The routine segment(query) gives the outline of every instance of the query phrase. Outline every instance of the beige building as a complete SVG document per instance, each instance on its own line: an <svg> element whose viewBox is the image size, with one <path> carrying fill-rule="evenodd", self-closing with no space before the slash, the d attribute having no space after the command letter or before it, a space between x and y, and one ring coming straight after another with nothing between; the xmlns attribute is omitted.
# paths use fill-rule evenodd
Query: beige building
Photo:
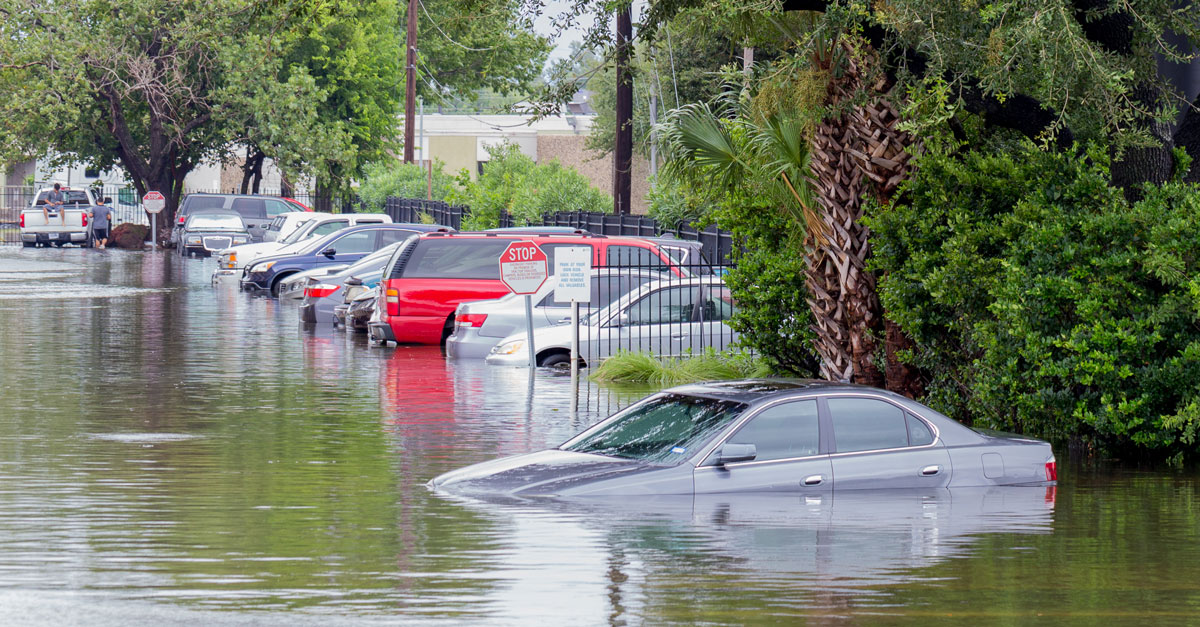
<svg viewBox="0 0 1200 627"><path fill-rule="evenodd" d="M426 114L420 118L416 132L416 155L423 163L430 159L443 161L446 173L454 173L465 168L474 178L489 159L487 148L507 142L517 145L522 152L539 164L556 160L563 166L576 169L589 179L594 187L611 194L613 186L613 155L600 156L584 146L594 115L561 115L531 122L531 116L505 115ZM646 197L649 190L649 165L646 159L635 155L633 165L631 203L634 213L645 214L648 207Z"/></svg>

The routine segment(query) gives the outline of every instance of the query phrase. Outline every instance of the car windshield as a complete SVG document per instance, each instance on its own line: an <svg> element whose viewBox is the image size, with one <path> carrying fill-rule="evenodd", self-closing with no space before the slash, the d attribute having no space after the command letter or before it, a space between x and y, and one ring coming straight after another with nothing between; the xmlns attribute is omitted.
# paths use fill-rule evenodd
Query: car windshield
<svg viewBox="0 0 1200 627"><path fill-rule="evenodd" d="M241 218L235 215L221 214L197 214L189 218L187 226L190 229L207 229L211 228L224 229L235 229L240 230L244 227Z"/></svg>
<svg viewBox="0 0 1200 627"><path fill-rule="evenodd" d="M564 444L561 449L567 451L596 454L659 464L677 464L700 448L746 409L746 404L728 401L674 394L665 394L653 397L621 412Z"/></svg>
<svg viewBox="0 0 1200 627"><path fill-rule="evenodd" d="M293 231L283 238L279 240L281 244L290 244L300 240L306 236L307 226L315 220L306 220L297 225Z"/></svg>

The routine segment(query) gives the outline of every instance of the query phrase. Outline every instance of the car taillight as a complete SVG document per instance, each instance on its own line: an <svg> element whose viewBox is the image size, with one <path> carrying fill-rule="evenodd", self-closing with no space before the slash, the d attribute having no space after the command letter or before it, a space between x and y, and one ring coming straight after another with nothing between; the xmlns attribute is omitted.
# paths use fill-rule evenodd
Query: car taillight
<svg viewBox="0 0 1200 627"><path fill-rule="evenodd" d="M19 224L20 228L25 228L25 215L22 213L20 217Z"/></svg>
<svg viewBox="0 0 1200 627"><path fill-rule="evenodd" d="M305 288L304 293L305 297L320 298L324 298L336 292L339 288L338 286L325 284L317 284Z"/></svg>
<svg viewBox="0 0 1200 627"><path fill-rule="evenodd" d="M385 291L385 300L387 307L387 312L389 316L395 316L399 315L399 298L398 289L390 288Z"/></svg>
<svg viewBox="0 0 1200 627"><path fill-rule="evenodd" d="M179 225L183 225L186 219L186 216L182 215L181 214L178 218L177 224Z"/></svg>
<svg viewBox="0 0 1200 627"><path fill-rule="evenodd" d="M82 220L82 226L86 227L87 225L88 227L88 216L86 213L82 213L84 214L81 214Z"/></svg>
<svg viewBox="0 0 1200 627"><path fill-rule="evenodd" d="M455 322L457 326L470 327L476 328L481 327L487 318L487 314L458 314L455 318Z"/></svg>
<svg viewBox="0 0 1200 627"><path fill-rule="evenodd" d="M1056 460L1052 458L1045 463L1045 476L1047 481L1057 481L1057 473Z"/></svg>

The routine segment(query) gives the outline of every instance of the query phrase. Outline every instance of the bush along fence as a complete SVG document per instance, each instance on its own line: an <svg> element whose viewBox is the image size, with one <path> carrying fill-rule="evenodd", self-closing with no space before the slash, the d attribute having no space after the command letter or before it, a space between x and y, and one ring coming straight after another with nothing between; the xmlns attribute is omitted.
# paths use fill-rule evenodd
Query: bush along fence
<svg viewBox="0 0 1200 627"><path fill-rule="evenodd" d="M701 242L707 260L712 264L725 265L729 263L735 246L732 234L712 226L700 229L687 225L663 226L651 217L630 215L613 215L590 212L558 212L544 215L539 223L529 226L563 226L584 230L597 235L650 237L671 235L680 239ZM391 197L386 200L384 210L395 222L420 222L429 220L456 229L461 229L465 217L469 216L469 207L449 204L443 201ZM499 220L498 227L510 227L517 226L509 213L503 212Z"/></svg>

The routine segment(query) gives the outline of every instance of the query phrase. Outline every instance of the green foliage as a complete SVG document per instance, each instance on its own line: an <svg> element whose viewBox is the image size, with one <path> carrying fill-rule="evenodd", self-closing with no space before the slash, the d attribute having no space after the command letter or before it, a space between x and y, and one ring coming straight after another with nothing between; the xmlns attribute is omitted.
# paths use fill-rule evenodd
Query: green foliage
<svg viewBox="0 0 1200 627"><path fill-rule="evenodd" d="M718 352L710 346L702 354L679 358L662 358L646 352L619 351L600 365L590 378L600 382L643 383L666 386L702 381L747 378L760 378L770 376L773 372L766 362L747 353L731 351Z"/></svg>
<svg viewBox="0 0 1200 627"><path fill-rule="evenodd" d="M927 155L902 192L904 201L879 212L870 222L874 235L874 268L881 273L880 292L887 313L918 345L908 358L929 375L928 403L952 415L972 418L976 424L1059 439L1079 434L1111 449L1192 450L1200 423L1200 234L1200 188L1180 183L1146 187L1143 200L1130 204L1119 189L1109 186L1108 150L1091 146L1084 155L1045 152L1028 143L1007 154Z"/></svg>
<svg viewBox="0 0 1200 627"><path fill-rule="evenodd" d="M689 186L679 182L668 174L662 173L651 179L651 186L647 196L649 204L648 215L656 220L660 227L673 228L678 225L690 225L700 221L706 216L711 206L711 201L702 193Z"/></svg>
<svg viewBox="0 0 1200 627"><path fill-rule="evenodd" d="M450 202L467 205L471 210L463 225L464 231L498 227L501 212L507 211L513 218L516 225L539 223L544 214L562 211L610 212L613 205L612 197L592 187L589 180L574 169L564 168L555 160L547 164L538 164L522 153L515 144L507 143L488 148L490 158L477 180L472 181L464 169L456 179L460 187L446 197Z"/></svg>
<svg viewBox="0 0 1200 627"><path fill-rule="evenodd" d="M426 199L429 188L429 173L427 169L417 164L406 164L397 160L390 162L374 164L366 168L366 178L359 187L358 192L361 199L376 208L382 210L387 197L412 198ZM454 179L443 172L441 161L435 161L432 177L432 199L437 200L444 200L454 191Z"/></svg>

